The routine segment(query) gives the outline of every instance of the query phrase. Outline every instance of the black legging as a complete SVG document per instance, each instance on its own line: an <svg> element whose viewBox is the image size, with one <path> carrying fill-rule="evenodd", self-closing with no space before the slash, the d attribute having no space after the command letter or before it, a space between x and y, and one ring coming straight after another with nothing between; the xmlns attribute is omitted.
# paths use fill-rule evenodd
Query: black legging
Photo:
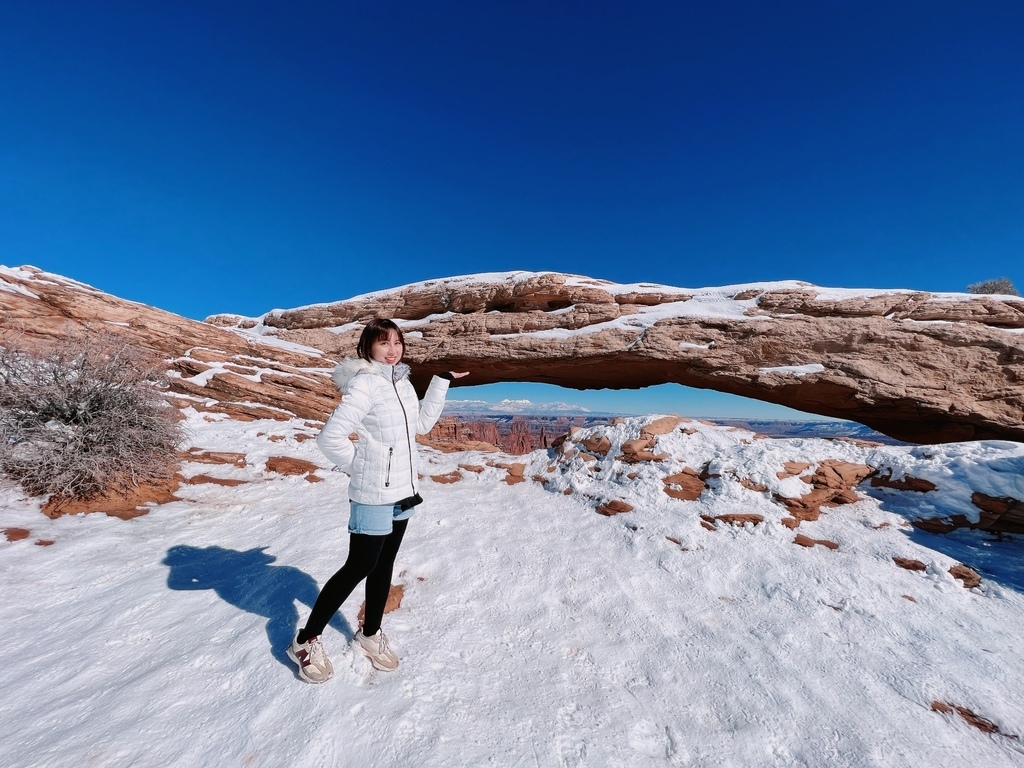
<svg viewBox="0 0 1024 768"><path fill-rule="evenodd" d="M394 521L392 533L384 536L363 534L350 534L350 546L346 563L327 582L319 594L304 628L299 632L298 641L302 643L313 637L320 635L331 619L358 584L365 578L366 604L363 625L364 635L374 635L379 629L390 588L395 560L409 520Z"/></svg>

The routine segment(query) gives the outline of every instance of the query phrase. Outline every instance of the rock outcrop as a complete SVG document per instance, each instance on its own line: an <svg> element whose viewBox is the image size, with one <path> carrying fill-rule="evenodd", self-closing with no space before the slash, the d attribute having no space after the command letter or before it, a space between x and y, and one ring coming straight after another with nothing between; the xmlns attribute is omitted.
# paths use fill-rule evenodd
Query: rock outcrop
<svg viewBox="0 0 1024 768"><path fill-rule="evenodd" d="M340 398L327 374L334 364L314 349L304 350L272 338L216 327L104 293L95 288L30 267L0 269L0 342L28 347L57 343L77 335L101 333L122 337L168 363L171 399L179 407L190 405L198 410L227 414L236 419L289 418L324 419Z"/></svg>
<svg viewBox="0 0 1024 768"><path fill-rule="evenodd" d="M422 387L432 374L448 370L473 370L472 384L512 381L552 383L571 388L637 388L669 382L737 394L818 414L857 421L898 439L930 443L980 439L1024 439L1024 299L964 294L826 289L795 281L692 291L650 284L623 285L565 274L516 272L493 276L473 276L429 281L334 303L272 313L258 319L219 315L208 319L211 324L268 333L340 357L354 347L360 324L377 315L399 319L407 336L407 359L415 365L417 387Z"/></svg>
<svg viewBox="0 0 1024 768"><path fill-rule="evenodd" d="M508 440L505 449L508 453L519 455L528 453L533 450L535 446L527 424L518 418L513 420Z"/></svg>
<svg viewBox="0 0 1024 768"><path fill-rule="evenodd" d="M417 442L447 452L470 450L497 451L499 437L496 425L492 423L480 422L464 422L456 417L442 416L428 434L417 436Z"/></svg>

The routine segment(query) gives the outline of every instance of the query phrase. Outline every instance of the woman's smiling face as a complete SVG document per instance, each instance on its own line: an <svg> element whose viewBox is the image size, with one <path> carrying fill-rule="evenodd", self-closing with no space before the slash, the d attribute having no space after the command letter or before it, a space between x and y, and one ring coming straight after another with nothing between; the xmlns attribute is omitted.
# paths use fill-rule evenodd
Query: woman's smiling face
<svg viewBox="0 0 1024 768"><path fill-rule="evenodd" d="M404 347L396 332L391 330L386 338L377 339L373 344L371 348L371 356L375 361L389 365L395 365L400 361L404 352Z"/></svg>

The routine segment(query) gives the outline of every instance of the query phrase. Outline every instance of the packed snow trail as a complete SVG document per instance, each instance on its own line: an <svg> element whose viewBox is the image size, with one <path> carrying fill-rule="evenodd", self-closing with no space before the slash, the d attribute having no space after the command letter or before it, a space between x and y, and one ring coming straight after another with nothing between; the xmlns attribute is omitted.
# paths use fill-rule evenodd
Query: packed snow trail
<svg viewBox="0 0 1024 768"><path fill-rule="evenodd" d="M831 512L800 530L841 541L840 551L792 546L793 532L776 523L703 531L696 513L735 512L736 498L670 503L606 519L582 498L553 493L532 482L507 487L491 470L449 486L423 480L424 503L413 518L397 566L406 589L402 607L383 622L402 663L395 673L378 673L348 644L362 596L358 590L323 637L337 674L321 687L301 683L283 652L318 588L344 560L347 543L344 476L324 471L324 482L265 474L260 459L283 449L257 438L258 424L193 425L207 449L247 450L251 466L218 468L223 475L252 481L239 487L186 486L183 498L128 522L93 514L49 521L8 485L0 490L6 524L31 528L33 539L0 543L4 600L0 612L5 764L21 766L431 766L1010 766L1024 763L1020 742L973 729L959 718L930 711L935 699L969 707L1011 733L1024 733L1019 694L1024 685L1019 639L1024 633L1024 597L1000 583L969 592L943 570L949 558L899 529L901 518L872 499ZM887 560L891 549L934 564L926 574L903 571ZM428 475L447 471L468 457L426 452ZM288 442L287 451L324 464L311 443ZM1020 542L996 543L1007 559L1022 557ZM53 539L53 546L34 546L34 538Z"/></svg>

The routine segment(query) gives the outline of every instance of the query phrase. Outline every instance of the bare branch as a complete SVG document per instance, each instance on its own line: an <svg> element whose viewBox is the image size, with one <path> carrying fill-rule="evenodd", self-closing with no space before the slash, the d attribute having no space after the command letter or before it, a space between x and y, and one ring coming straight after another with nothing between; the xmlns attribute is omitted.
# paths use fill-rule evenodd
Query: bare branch
<svg viewBox="0 0 1024 768"><path fill-rule="evenodd" d="M119 336L92 336L67 339L59 346L40 351L0 346L0 471L20 483L29 493L83 499L111 489L133 487L144 481L170 476L176 467L175 451L183 436L173 410L160 394L166 383L161 369Z"/></svg>

